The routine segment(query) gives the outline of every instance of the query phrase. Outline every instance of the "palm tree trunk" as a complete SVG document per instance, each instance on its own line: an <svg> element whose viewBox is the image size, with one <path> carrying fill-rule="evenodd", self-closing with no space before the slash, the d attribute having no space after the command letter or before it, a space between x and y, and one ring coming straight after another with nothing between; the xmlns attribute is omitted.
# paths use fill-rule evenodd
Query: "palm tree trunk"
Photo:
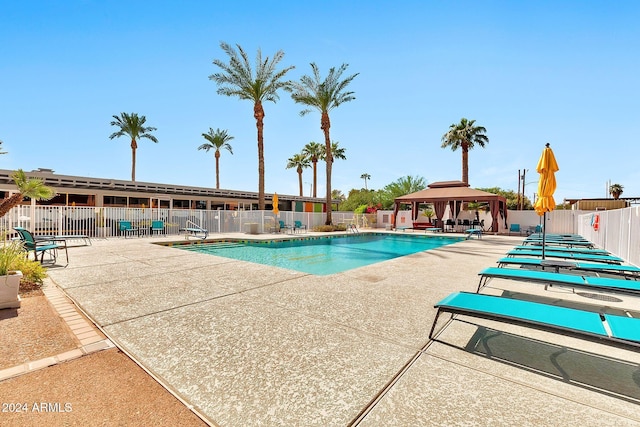
<svg viewBox="0 0 640 427"><path fill-rule="evenodd" d="M5 216L11 209L20 203L23 199L23 194L19 192L14 194L8 198L5 199L0 202L0 218Z"/></svg>
<svg viewBox="0 0 640 427"><path fill-rule="evenodd" d="M467 184L469 183L468 176L468 144L464 143L462 143L462 181Z"/></svg>
<svg viewBox="0 0 640 427"><path fill-rule="evenodd" d="M136 153L137 145L136 141L133 137L131 142L132 156L132 181L135 181L136 160Z"/></svg>
<svg viewBox="0 0 640 427"><path fill-rule="evenodd" d="M331 152L330 131L330 120L327 112L323 112L321 120L321 129L323 130L325 138L326 160L326 218L325 225L332 225L331 187L331 180L333 156Z"/></svg>
<svg viewBox="0 0 640 427"><path fill-rule="evenodd" d="M258 170L259 174L258 193L258 210L265 210L265 189L264 176L265 172L264 163L263 128L263 119L265 115L260 101L257 101L254 106L254 117L256 120L258 147Z"/></svg>
<svg viewBox="0 0 640 427"><path fill-rule="evenodd" d="M302 176L303 170L300 166L299 168L298 166L297 171L299 178L299 191L301 198L303 195L303 185Z"/></svg>
<svg viewBox="0 0 640 427"><path fill-rule="evenodd" d="M216 172L215 170L216 176L216 189L218 189L220 188L219 183L219 161L220 155L219 151L216 151L215 154L215 158L216 166L215 164Z"/></svg>
<svg viewBox="0 0 640 427"><path fill-rule="evenodd" d="M312 159L313 165L313 198L317 197L317 166L318 158L314 156Z"/></svg>

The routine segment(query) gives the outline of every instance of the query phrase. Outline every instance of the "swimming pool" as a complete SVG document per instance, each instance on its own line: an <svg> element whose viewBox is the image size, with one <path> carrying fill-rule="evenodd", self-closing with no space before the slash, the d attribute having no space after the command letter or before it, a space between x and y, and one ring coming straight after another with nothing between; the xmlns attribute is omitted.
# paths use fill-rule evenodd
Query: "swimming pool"
<svg viewBox="0 0 640 427"><path fill-rule="evenodd" d="M228 239L211 242L192 242L188 244L176 244L172 246L180 249L285 268L315 275L329 275L411 254L444 246L463 240L463 238L432 236L416 236L379 233L367 233L356 235L342 235L304 238L298 239L260 241L252 240Z"/></svg>

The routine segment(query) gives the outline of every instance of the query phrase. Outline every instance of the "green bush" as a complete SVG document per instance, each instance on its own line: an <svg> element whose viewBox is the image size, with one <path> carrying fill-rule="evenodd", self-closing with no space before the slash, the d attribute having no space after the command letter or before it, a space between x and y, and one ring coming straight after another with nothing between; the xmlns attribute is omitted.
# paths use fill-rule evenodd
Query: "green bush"
<svg viewBox="0 0 640 427"><path fill-rule="evenodd" d="M344 224L338 224L334 225L320 225L313 228L313 231L318 232L327 232L342 231L346 231L346 225Z"/></svg>
<svg viewBox="0 0 640 427"><path fill-rule="evenodd" d="M11 270L20 270L23 275L22 282L29 283L33 283L37 284L42 285L43 281L46 276L46 270L38 261L26 259L25 257L22 257L12 263Z"/></svg>

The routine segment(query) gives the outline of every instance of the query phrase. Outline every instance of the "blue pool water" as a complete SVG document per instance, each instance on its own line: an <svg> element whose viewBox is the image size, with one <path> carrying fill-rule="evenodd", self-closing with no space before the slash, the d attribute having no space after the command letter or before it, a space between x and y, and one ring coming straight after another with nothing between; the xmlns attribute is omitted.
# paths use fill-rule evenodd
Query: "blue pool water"
<svg viewBox="0 0 640 427"><path fill-rule="evenodd" d="M195 243L172 246L185 250L285 268L315 275L326 275L340 272L415 253L432 249L457 242L463 239L435 236L420 236L381 234L362 234L358 235L318 237L299 239L268 241L228 240L206 243Z"/></svg>

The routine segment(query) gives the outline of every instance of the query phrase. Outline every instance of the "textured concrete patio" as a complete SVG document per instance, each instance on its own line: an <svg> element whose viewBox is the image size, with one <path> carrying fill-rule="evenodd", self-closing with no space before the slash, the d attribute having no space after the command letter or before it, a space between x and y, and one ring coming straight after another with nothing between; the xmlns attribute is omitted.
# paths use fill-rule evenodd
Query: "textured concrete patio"
<svg viewBox="0 0 640 427"><path fill-rule="evenodd" d="M316 276L153 244L168 239L151 238L95 240L92 246L70 248L69 267L50 269L50 277L96 322L109 338L215 425L226 426L278 425L365 426L465 425L640 425L640 352L533 329L472 318L461 318L448 324L435 343L427 338L436 311L432 305L453 291L476 291L479 270L492 265L523 238L487 235L479 240L470 240L330 276ZM494 279L482 292L498 295L506 292L537 294L542 298L567 299L583 304L640 308L639 299L616 295L620 301L604 302L573 294L568 290ZM245 238L274 238L270 236L227 235Z"/></svg>

